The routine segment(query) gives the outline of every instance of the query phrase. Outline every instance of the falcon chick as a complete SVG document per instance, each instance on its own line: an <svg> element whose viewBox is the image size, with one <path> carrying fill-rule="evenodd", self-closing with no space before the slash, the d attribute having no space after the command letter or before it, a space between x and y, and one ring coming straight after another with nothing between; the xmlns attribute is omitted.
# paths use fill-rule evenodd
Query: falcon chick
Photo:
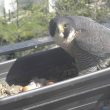
<svg viewBox="0 0 110 110"><path fill-rule="evenodd" d="M94 72L101 69L106 68L110 66L110 29L96 22L90 18L81 16L67 16L63 17L56 17L52 19L51 20L49 23L49 30L50 34L56 43L73 57L75 58L76 63L79 73L83 74L86 73Z"/></svg>

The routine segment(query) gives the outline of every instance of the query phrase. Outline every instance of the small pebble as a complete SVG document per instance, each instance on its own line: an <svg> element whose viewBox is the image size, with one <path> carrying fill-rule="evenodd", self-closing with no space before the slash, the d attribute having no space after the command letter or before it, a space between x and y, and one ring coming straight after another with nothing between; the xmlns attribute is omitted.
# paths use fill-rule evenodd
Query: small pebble
<svg viewBox="0 0 110 110"><path fill-rule="evenodd" d="M39 83L43 86L45 86L47 82L47 80L43 78L42 77L39 81Z"/></svg>
<svg viewBox="0 0 110 110"><path fill-rule="evenodd" d="M36 84L34 83L36 82L30 82L29 85L23 87L22 90L24 92L37 88Z"/></svg>
<svg viewBox="0 0 110 110"><path fill-rule="evenodd" d="M47 85L51 85L55 83L54 81L49 80L47 83Z"/></svg>
<svg viewBox="0 0 110 110"><path fill-rule="evenodd" d="M36 83L36 88L39 88L43 86L41 83Z"/></svg>

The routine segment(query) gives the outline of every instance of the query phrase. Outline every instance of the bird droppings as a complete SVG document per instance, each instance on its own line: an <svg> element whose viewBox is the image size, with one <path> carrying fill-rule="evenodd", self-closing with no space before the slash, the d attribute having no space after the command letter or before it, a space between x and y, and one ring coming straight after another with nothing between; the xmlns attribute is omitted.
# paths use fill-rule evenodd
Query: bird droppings
<svg viewBox="0 0 110 110"><path fill-rule="evenodd" d="M31 80L29 84L24 86L16 85L14 85L14 84L10 86L10 84L9 86L5 80L0 80L0 98L4 98L3 97L15 95L20 93L30 91L31 90L40 88L46 86L51 85L55 83L56 82L52 80L40 79L36 78L32 80Z"/></svg>

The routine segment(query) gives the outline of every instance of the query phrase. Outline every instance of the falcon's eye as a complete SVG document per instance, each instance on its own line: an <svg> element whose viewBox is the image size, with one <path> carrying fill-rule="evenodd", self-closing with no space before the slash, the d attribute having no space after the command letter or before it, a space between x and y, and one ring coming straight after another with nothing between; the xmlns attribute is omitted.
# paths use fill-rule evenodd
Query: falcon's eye
<svg viewBox="0 0 110 110"><path fill-rule="evenodd" d="M68 24L64 24L64 28L67 28L68 26Z"/></svg>

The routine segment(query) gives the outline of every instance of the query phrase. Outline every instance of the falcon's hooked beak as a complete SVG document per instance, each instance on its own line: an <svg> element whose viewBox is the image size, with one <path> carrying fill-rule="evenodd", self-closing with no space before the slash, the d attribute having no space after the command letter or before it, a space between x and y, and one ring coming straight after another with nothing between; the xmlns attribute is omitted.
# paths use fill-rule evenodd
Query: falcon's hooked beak
<svg viewBox="0 0 110 110"><path fill-rule="evenodd" d="M58 25L59 35L60 37L64 38L64 26L61 24Z"/></svg>
<svg viewBox="0 0 110 110"><path fill-rule="evenodd" d="M59 33L59 37L60 37L65 39L65 42L69 43L70 42L74 39L77 33L77 30L76 32L74 28L69 28L68 26L61 24L59 24L58 27Z"/></svg>

